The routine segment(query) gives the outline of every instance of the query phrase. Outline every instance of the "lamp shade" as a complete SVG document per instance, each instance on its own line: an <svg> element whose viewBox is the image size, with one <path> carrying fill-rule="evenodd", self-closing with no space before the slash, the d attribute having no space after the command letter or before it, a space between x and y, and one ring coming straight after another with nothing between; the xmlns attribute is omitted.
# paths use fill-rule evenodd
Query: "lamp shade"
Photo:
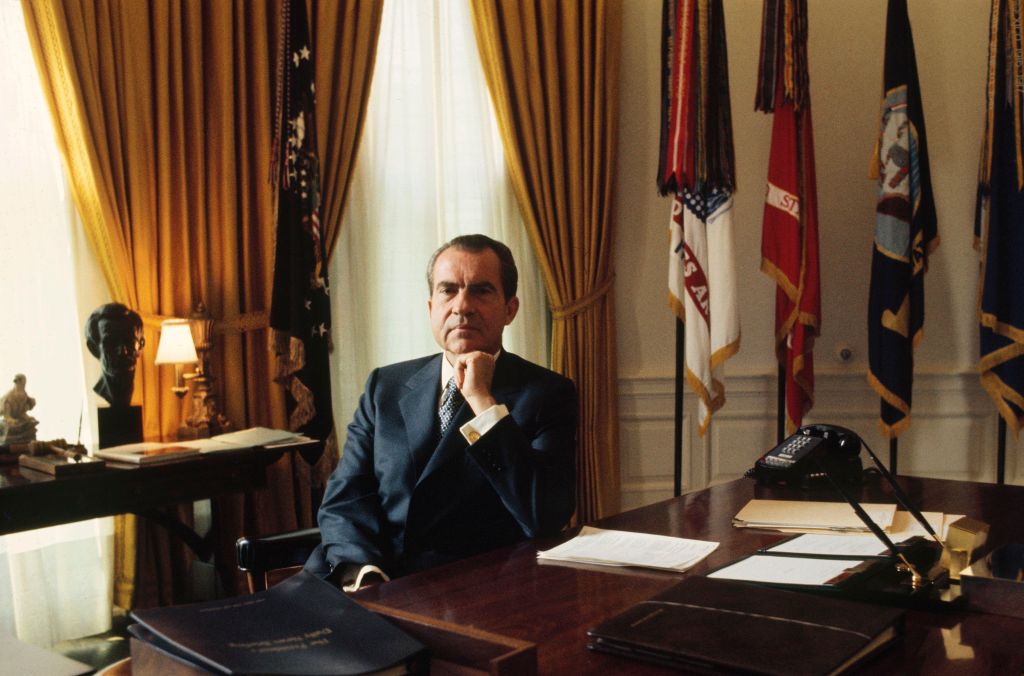
<svg viewBox="0 0 1024 676"><path fill-rule="evenodd" d="M185 319L171 319L162 321L159 343L154 364L175 364L194 363L198 362L198 358L193 340L189 321Z"/></svg>

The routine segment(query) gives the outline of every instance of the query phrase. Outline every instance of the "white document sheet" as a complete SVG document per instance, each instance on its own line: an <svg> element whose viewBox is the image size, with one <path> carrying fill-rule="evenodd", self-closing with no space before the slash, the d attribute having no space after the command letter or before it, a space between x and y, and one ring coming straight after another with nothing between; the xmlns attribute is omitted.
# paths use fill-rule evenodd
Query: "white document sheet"
<svg viewBox="0 0 1024 676"><path fill-rule="evenodd" d="M719 543L652 534L601 529L585 526L576 537L554 548L544 551L538 551L538 559L543 559L618 566L634 566L677 571L685 571L703 559L716 549Z"/></svg>
<svg viewBox="0 0 1024 676"><path fill-rule="evenodd" d="M825 585L863 562L859 560L847 559L819 559L788 556L754 555L711 573L708 577L767 583L809 585Z"/></svg>
<svg viewBox="0 0 1024 676"><path fill-rule="evenodd" d="M873 534L849 533L808 533L771 547L771 552L804 555L826 555L856 557L884 556L888 553L885 545ZM905 511L897 511L887 534L893 542L898 544L916 536L931 537L910 513ZM943 531L944 514L937 512L924 512L922 514L935 531L941 535Z"/></svg>
<svg viewBox="0 0 1024 676"><path fill-rule="evenodd" d="M873 534L803 534L780 544L770 547L771 551L777 553L808 555L825 555L859 557L873 557L887 554L887 547Z"/></svg>

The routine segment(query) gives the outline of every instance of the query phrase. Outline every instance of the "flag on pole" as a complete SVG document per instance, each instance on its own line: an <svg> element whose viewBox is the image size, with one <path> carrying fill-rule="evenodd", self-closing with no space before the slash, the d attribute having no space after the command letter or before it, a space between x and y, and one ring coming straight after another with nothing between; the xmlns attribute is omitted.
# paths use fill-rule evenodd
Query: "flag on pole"
<svg viewBox="0 0 1024 676"><path fill-rule="evenodd" d="M980 355L979 369L981 384L993 399L1000 414L1017 435L1024 422L1024 226L1024 63L1021 18L1024 14L1024 2L1020 0L993 0L990 21L990 40L987 87L987 115L980 170L975 236L981 259L979 287Z"/></svg>
<svg viewBox="0 0 1024 676"><path fill-rule="evenodd" d="M726 190L713 189L703 192L693 192L685 188L674 196L670 234L672 248L669 273L670 305L687 326L685 349L686 380L699 398L699 432L702 436L706 431L713 413L725 403L725 394L721 364L739 350L740 329L736 296L735 272L732 263L732 195Z"/></svg>
<svg viewBox="0 0 1024 676"><path fill-rule="evenodd" d="M936 215L931 186L924 118L917 72L914 46L906 0L889 0L885 47L884 84L881 108L881 123L871 167L871 177L879 180L868 316L869 362L868 380L881 399L880 427L886 438L893 439L909 427L913 376L913 352L923 336L924 310L924 276L930 254L939 244Z"/></svg>
<svg viewBox="0 0 1024 676"><path fill-rule="evenodd" d="M333 431L329 369L330 327L329 291L325 250L319 218L320 194L319 165L316 142L314 61L304 0L288 0L285 5L284 28L285 40L279 72L278 117L275 138L275 176L279 185L273 286L270 319L273 345L278 365L276 379L285 385L291 397L289 428L326 442Z"/></svg>
<svg viewBox="0 0 1024 676"><path fill-rule="evenodd" d="M657 183L661 194L674 194L669 229L669 305L686 327L685 356L686 381L699 398L699 434L705 434L712 416L725 402L722 364L739 350L740 330L733 259L732 209L735 186L730 103L724 20L721 0L666 0L664 7L664 57L662 146Z"/></svg>
<svg viewBox="0 0 1024 676"><path fill-rule="evenodd" d="M765 0L756 108L774 114L762 235L762 271L776 281L775 341L777 358L785 371L786 430L790 433L801 425L803 417L814 404L813 343L820 330L820 280L814 149L806 50L807 30L806 0Z"/></svg>

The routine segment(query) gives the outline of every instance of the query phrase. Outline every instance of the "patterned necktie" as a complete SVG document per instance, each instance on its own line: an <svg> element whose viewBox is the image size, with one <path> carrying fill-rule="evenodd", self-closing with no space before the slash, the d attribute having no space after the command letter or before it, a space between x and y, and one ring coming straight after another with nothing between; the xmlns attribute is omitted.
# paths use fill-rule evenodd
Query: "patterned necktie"
<svg viewBox="0 0 1024 676"><path fill-rule="evenodd" d="M442 436L446 432L463 400L461 393L458 389L454 375L448 382L443 393L439 410L440 427Z"/></svg>

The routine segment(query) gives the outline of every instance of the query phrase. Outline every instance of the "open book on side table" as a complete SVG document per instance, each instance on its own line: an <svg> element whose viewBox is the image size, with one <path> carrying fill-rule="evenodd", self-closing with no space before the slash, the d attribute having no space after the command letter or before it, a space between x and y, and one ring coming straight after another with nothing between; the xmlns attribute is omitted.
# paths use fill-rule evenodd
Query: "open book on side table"
<svg viewBox="0 0 1024 676"><path fill-rule="evenodd" d="M904 611L900 610L705 577L691 577L651 599L638 604L588 631L590 649L661 664L680 669L716 670L782 676L840 674L861 663L902 636Z"/></svg>
<svg viewBox="0 0 1024 676"><path fill-rule="evenodd" d="M130 617L137 623L128 627L132 637L133 675L143 676L163 674L182 662L216 674L283 674L324 675L425 673L429 666L426 646L353 600L335 586L307 572L301 572L278 585L256 594L185 605L131 611ZM146 667L136 671L136 655Z"/></svg>

